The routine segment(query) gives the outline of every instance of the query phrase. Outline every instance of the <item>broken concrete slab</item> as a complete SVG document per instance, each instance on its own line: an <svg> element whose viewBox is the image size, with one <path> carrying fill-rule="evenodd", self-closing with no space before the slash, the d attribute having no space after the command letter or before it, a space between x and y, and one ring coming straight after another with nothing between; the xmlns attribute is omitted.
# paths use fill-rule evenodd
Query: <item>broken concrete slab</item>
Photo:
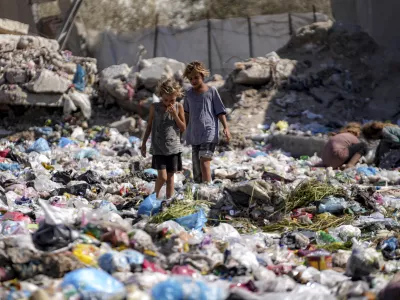
<svg viewBox="0 0 400 300"><path fill-rule="evenodd" d="M9 52L14 51L17 47L18 41L19 43L20 38L19 36L11 35L0 35L0 53Z"/></svg>
<svg viewBox="0 0 400 300"><path fill-rule="evenodd" d="M236 77L235 75L234 81L236 84L253 85L265 85L270 81L271 77L271 69L268 63L268 61L264 61L262 64L257 62L247 62L241 63L236 64L237 72Z"/></svg>
<svg viewBox="0 0 400 300"><path fill-rule="evenodd" d="M41 106L56 107L63 107L64 103L63 95L61 94L37 94L29 93L28 92L26 101L22 104L29 105Z"/></svg>
<svg viewBox="0 0 400 300"><path fill-rule="evenodd" d="M286 79L295 74L296 68L296 64L297 62L292 60L286 59L282 59L278 61L276 65L276 72L279 77L279 79Z"/></svg>
<svg viewBox="0 0 400 300"><path fill-rule="evenodd" d="M2 18L0 18L0 34L7 34L20 35L24 35L28 34L29 30L29 25L20 22Z"/></svg>
<svg viewBox="0 0 400 300"><path fill-rule="evenodd" d="M12 68L7 70L6 71L5 76L8 83L13 84L22 84L26 82L27 80L27 74L25 70L20 68Z"/></svg>
<svg viewBox="0 0 400 300"><path fill-rule="evenodd" d="M122 64L120 65L114 65L109 67L105 69L100 72L99 77L100 81L104 81L110 79L119 79L126 78L129 74L131 72L131 68L126 64Z"/></svg>
<svg viewBox="0 0 400 300"><path fill-rule="evenodd" d="M49 106L50 107L63 107L63 94L39 94L27 93L22 90L19 86L15 85L4 85L0 90L0 104L19 105Z"/></svg>
<svg viewBox="0 0 400 300"><path fill-rule="evenodd" d="M136 126L136 121L134 118L131 117L127 118L114 122L108 126L110 126L110 128L115 128L121 133L129 132L133 132Z"/></svg>
<svg viewBox="0 0 400 300"><path fill-rule="evenodd" d="M26 101L27 97L27 95L19 86L15 85L6 85L6 84L1 86L0 91L0 103L7 104L15 104L17 105L22 104Z"/></svg>
<svg viewBox="0 0 400 300"><path fill-rule="evenodd" d="M22 49L33 48L39 49L44 48L52 52L58 52L60 48L59 43L55 40L45 38L37 36L21 36L19 39L17 46L18 49Z"/></svg>
<svg viewBox="0 0 400 300"><path fill-rule="evenodd" d="M71 81L65 78L60 76L57 74L45 69L43 69L36 78L27 84L26 83L26 87L30 92L37 93L65 93L68 89L72 83Z"/></svg>
<svg viewBox="0 0 400 300"><path fill-rule="evenodd" d="M139 79L146 89L154 91L159 81L164 77L170 78L172 77L177 78L182 77L185 68L185 64L180 62L173 59L166 58L162 57L151 58L153 59L141 60L140 67Z"/></svg>

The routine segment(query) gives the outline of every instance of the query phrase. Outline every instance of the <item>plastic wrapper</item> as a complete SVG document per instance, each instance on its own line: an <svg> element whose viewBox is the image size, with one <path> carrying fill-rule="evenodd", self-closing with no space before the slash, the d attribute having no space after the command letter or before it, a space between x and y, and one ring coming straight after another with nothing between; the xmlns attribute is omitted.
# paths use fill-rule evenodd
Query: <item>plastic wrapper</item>
<svg viewBox="0 0 400 300"><path fill-rule="evenodd" d="M49 178L44 175L41 175L34 180L34 184L36 191L41 192L48 192L62 187L63 186L59 184L50 180Z"/></svg>
<svg viewBox="0 0 400 300"><path fill-rule="evenodd" d="M97 260L100 255L101 254L100 249L92 245L84 244L79 244L75 246L74 247L73 252L74 256L78 258L80 261L86 265L91 266L96 266L97 264Z"/></svg>
<svg viewBox="0 0 400 300"><path fill-rule="evenodd" d="M130 266L142 265L144 261L144 255L141 253L137 251L130 249L128 249L121 252L121 254L125 256Z"/></svg>
<svg viewBox="0 0 400 300"><path fill-rule="evenodd" d="M97 299L104 300L113 299L118 300L118 299L122 300L126 295L126 291L122 283L121 283L105 272L101 270L90 268L80 269L69 273L65 276L61 285L65 296L67 294L72 295L75 293L76 296L80 296L81 298L86 299L95 297Z"/></svg>
<svg viewBox="0 0 400 300"><path fill-rule="evenodd" d="M59 141L58 146L62 148L66 147L70 145L77 145L77 142L74 141L68 138L64 137L62 137Z"/></svg>
<svg viewBox="0 0 400 300"><path fill-rule="evenodd" d="M179 224L176 222L172 220L170 220L160 224L157 226L157 230L160 231L164 229L165 228L169 231L170 231L174 234L178 234L182 232L186 232L185 228L184 228Z"/></svg>
<svg viewBox="0 0 400 300"><path fill-rule="evenodd" d="M152 288L151 293L153 299L164 300L189 299L216 300L224 300L228 295L226 290L222 288L215 284L207 283L203 281L193 280L187 277L175 277L167 280L156 285Z"/></svg>
<svg viewBox="0 0 400 300"><path fill-rule="evenodd" d="M18 221L4 220L6 221L1 220L0 223L0 235L3 236L8 236L21 235L30 234L28 227L26 223L22 221Z"/></svg>
<svg viewBox="0 0 400 300"><path fill-rule="evenodd" d="M152 194L146 198L145 199L140 205L138 210L138 214L141 215L148 215L148 216L156 214L160 211L161 207L161 201L157 200L156 198L156 194Z"/></svg>
<svg viewBox="0 0 400 300"><path fill-rule="evenodd" d="M74 159L81 160L85 158L93 158L98 156L99 154L97 150L91 148L87 148L87 149L80 150L80 151L76 153L75 157L76 158Z"/></svg>
<svg viewBox="0 0 400 300"><path fill-rule="evenodd" d="M109 252L102 255L98 258L98 263L101 268L105 271L111 274L115 272L126 272L130 271L130 265L127 258L124 254L114 251L110 252Z"/></svg>
<svg viewBox="0 0 400 300"><path fill-rule="evenodd" d="M322 213L328 212L334 214L342 214L344 211L348 206L346 199L342 198L338 198L333 196L329 196L320 201L320 202L317 208L317 212L321 214Z"/></svg>
<svg viewBox="0 0 400 300"><path fill-rule="evenodd" d="M192 229L201 231L205 225L207 221L207 219L203 209L200 209L197 213L175 219L176 224L177 223L187 230L192 230Z"/></svg>
<svg viewBox="0 0 400 300"><path fill-rule="evenodd" d="M337 237L342 241L345 242L351 241L354 238L359 239L361 236L361 230L358 228L351 225L343 225L339 227L329 231L332 236Z"/></svg>
<svg viewBox="0 0 400 300"><path fill-rule="evenodd" d="M34 142L27 150L28 154L30 152L39 152L37 153L47 152L51 150L48 144L47 140L43 139L44 138L40 138Z"/></svg>
<svg viewBox="0 0 400 300"><path fill-rule="evenodd" d="M372 248L364 248L360 245L356 245L353 249L350 257L348 261L346 271L346 275L350 276L354 278L359 278L370 275L372 273L379 271L381 268L382 262L382 258L376 250Z"/></svg>
<svg viewBox="0 0 400 300"><path fill-rule="evenodd" d="M220 223L218 226L209 228L207 232L211 235L213 239L220 240L228 240L233 239L240 240L240 235L236 229L231 225L226 223Z"/></svg>

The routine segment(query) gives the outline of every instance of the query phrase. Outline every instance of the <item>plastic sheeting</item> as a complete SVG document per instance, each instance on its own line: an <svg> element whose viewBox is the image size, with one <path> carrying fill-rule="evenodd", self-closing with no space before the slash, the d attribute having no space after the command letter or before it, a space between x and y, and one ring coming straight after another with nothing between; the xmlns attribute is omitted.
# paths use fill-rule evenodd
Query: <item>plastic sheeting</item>
<svg viewBox="0 0 400 300"><path fill-rule="evenodd" d="M211 28L211 72L226 75L234 69L234 63L250 57L249 31L247 18L234 18L222 20L210 20ZM92 51L98 62L99 71L112 65L125 63L131 66L135 64L140 45L144 46L147 51L146 58L153 57L154 49L155 29L146 29L141 31L130 33L117 34L107 31L102 33L96 38L92 37L91 45ZM207 19L192 24L189 28L181 29L159 26L158 31L158 38L156 56L176 59L185 63L195 60L200 60L210 66L208 55L208 30ZM263 56L284 46L290 40L289 19L288 14L256 16L251 17L253 56ZM312 23L314 19L313 13L292 14L292 27L294 31L301 27ZM328 21L328 16L316 13L317 21Z"/></svg>

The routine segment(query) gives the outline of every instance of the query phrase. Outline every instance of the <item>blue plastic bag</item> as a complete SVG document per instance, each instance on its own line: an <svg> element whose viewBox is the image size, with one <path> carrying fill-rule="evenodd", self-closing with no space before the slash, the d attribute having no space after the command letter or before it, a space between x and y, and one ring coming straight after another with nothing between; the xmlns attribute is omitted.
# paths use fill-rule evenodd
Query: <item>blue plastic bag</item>
<svg viewBox="0 0 400 300"><path fill-rule="evenodd" d="M28 148L27 152L38 152L38 153L50 151L50 148L48 144L47 140L43 139L44 138L40 138L34 142L32 146Z"/></svg>
<svg viewBox="0 0 400 300"><path fill-rule="evenodd" d="M140 141L140 139L134 136L130 136L129 138L129 142L132 144L139 143Z"/></svg>
<svg viewBox="0 0 400 300"><path fill-rule="evenodd" d="M76 142L67 138L63 137L59 140L59 147L63 148L71 144L77 144Z"/></svg>
<svg viewBox="0 0 400 300"><path fill-rule="evenodd" d="M205 282L198 280L194 280L189 277L177 277L175 278L171 278L156 285L152 288L151 293L153 299L162 300L221 300L226 299L228 295L228 289L223 289L218 286L214 284L208 284Z"/></svg>
<svg viewBox="0 0 400 300"><path fill-rule="evenodd" d="M116 212L118 211L115 205L112 203L106 200L102 200L101 202L95 203L94 208L100 208L104 210L107 210L111 212L113 211Z"/></svg>
<svg viewBox="0 0 400 300"><path fill-rule="evenodd" d="M366 177L370 176L373 176L377 174L377 170L375 168L371 167L361 167L357 168L357 173L363 175L368 176Z"/></svg>
<svg viewBox="0 0 400 300"><path fill-rule="evenodd" d="M13 171L20 170L20 165L17 163L0 163L0 170L3 171Z"/></svg>
<svg viewBox="0 0 400 300"><path fill-rule="evenodd" d="M144 257L145 258L143 254L137 251L130 249L126 249L128 250L124 250L120 253L122 254L126 257L129 264L130 265L142 265L144 261Z"/></svg>
<svg viewBox="0 0 400 300"><path fill-rule="evenodd" d="M145 169L143 172L147 175L159 176L158 175L158 174L157 170L153 169Z"/></svg>
<svg viewBox="0 0 400 300"><path fill-rule="evenodd" d="M252 158L256 158L262 156L260 157L264 157L268 156L267 153L266 153L262 151L256 150L252 150L247 152L247 155Z"/></svg>
<svg viewBox="0 0 400 300"><path fill-rule="evenodd" d="M80 269L71 272L66 275L65 276L61 286L65 291L70 287L74 287L76 291L80 294L81 298L103 300L112 298L113 299L122 299L126 296L126 292L123 284L104 271L92 268L86 268Z"/></svg>
<svg viewBox="0 0 400 300"><path fill-rule="evenodd" d="M91 158L95 157L99 155L98 151L94 149L90 149L84 149L75 154L75 159L80 160L86 158Z"/></svg>
<svg viewBox="0 0 400 300"><path fill-rule="evenodd" d="M156 199L156 195L155 193L145 198L145 199L140 205L138 210L138 214L141 215L148 215L148 216L157 214L160 211L161 207L161 203L162 201Z"/></svg>
<svg viewBox="0 0 400 300"><path fill-rule="evenodd" d="M98 258L98 263L101 268L105 271L111 274L115 272L129 272L130 270L130 265L126 256L119 252L113 251L112 252L108 252L102 255Z"/></svg>
<svg viewBox="0 0 400 300"><path fill-rule="evenodd" d="M47 135L49 135L53 133L53 129L50 127L37 127L39 128L35 128L35 131L40 134Z"/></svg>
<svg viewBox="0 0 400 300"><path fill-rule="evenodd" d="M82 66L79 64L78 63L77 68L73 81L73 82L75 89L83 92L85 88L85 79L86 73Z"/></svg>
<svg viewBox="0 0 400 300"><path fill-rule="evenodd" d="M197 213L175 219L175 221L187 230L191 230L193 229L201 231L207 221L207 219L203 209L200 209Z"/></svg>

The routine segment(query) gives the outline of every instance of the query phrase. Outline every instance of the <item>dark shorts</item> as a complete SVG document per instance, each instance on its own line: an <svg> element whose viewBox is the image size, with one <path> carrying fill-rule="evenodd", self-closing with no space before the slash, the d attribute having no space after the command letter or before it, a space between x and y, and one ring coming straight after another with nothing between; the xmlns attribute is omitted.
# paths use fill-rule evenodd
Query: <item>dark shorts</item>
<svg viewBox="0 0 400 300"><path fill-rule="evenodd" d="M167 170L167 173L174 173L180 171L182 171L182 162L181 153L177 153L179 154L167 155L169 156L161 155L153 155L152 160L152 168L158 170Z"/></svg>
<svg viewBox="0 0 400 300"><path fill-rule="evenodd" d="M192 145L192 155L198 156L199 159L203 158L207 158L211 159L213 157L217 143L204 143L204 144L196 145Z"/></svg>

